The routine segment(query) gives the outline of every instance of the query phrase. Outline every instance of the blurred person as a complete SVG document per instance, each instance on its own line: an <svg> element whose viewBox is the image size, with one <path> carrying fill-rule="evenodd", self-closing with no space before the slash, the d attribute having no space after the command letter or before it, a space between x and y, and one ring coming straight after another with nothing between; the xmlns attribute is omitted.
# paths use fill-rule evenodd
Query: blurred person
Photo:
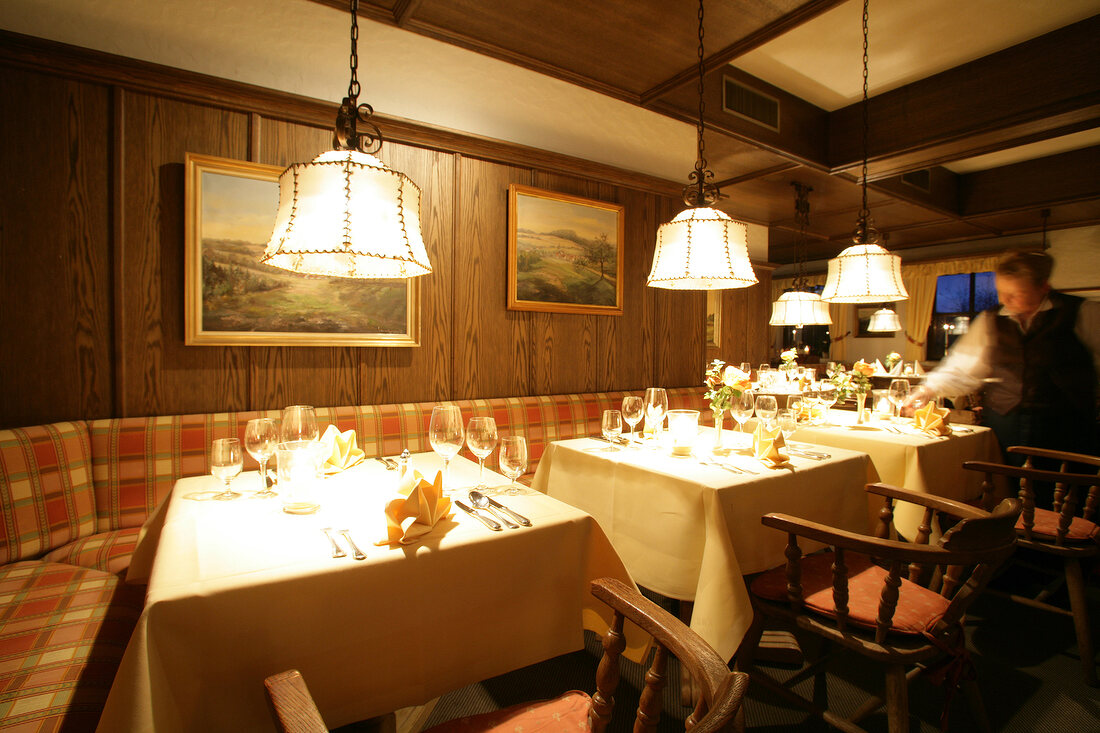
<svg viewBox="0 0 1100 733"><path fill-rule="evenodd" d="M995 286L1001 306L981 312L936 369L928 373L924 384L910 395L904 406L906 414L936 396L953 397L983 391L983 423L994 431L1002 449L1015 445L1028 445L1097 455L1097 383L1100 372L1100 303L1054 291L1049 284L1054 259L1044 252L1016 252L1003 257L995 269ZM1005 455L1006 462L1023 463L1024 456Z"/></svg>

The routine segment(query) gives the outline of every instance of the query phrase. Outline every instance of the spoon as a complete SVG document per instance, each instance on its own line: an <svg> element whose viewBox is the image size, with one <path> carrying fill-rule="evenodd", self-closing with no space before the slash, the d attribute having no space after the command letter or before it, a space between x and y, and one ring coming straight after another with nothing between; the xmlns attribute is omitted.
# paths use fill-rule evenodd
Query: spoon
<svg viewBox="0 0 1100 733"><path fill-rule="evenodd" d="M488 498L480 492L475 490L470 490L469 497L474 506L482 510L486 510L501 520L509 529L518 529L519 525L512 521L501 512L495 509L490 503Z"/></svg>
<svg viewBox="0 0 1100 733"><path fill-rule="evenodd" d="M346 554L331 534L332 528L330 527L325 527L321 529L329 540L332 546L332 558L341 558L346 556Z"/></svg>
<svg viewBox="0 0 1100 733"><path fill-rule="evenodd" d="M360 550L351 538L349 530L345 529L339 530L353 551L353 556L355 560L362 560L366 559L366 555Z"/></svg>

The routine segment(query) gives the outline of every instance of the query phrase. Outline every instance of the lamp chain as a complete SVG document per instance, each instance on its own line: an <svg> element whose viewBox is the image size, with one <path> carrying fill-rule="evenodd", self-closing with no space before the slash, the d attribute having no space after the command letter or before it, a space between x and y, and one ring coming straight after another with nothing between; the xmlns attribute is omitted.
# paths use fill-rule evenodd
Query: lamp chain
<svg viewBox="0 0 1100 733"><path fill-rule="evenodd" d="M869 125L869 39L869 0L864 0L862 20L863 46L863 66L862 113L862 137L861 204L856 230L853 236L853 241L858 244L877 244L882 237L873 224L870 214L867 189L868 173Z"/></svg>
<svg viewBox="0 0 1100 733"><path fill-rule="evenodd" d="M704 130L704 113L705 109L704 92L704 78L705 74L704 61L704 0L699 0L698 19L698 109L697 132L697 158L694 169L688 176L690 182L683 190L683 201L689 206L696 207L709 206L721 198L720 191L711 182L714 176L713 172L709 170L705 155Z"/></svg>
<svg viewBox="0 0 1100 733"><path fill-rule="evenodd" d="M351 51L349 60L350 72L350 79L347 96L343 100L338 112L334 134L334 148L338 150L353 150L370 154L377 153L381 148L383 140L379 129L370 119L373 115L373 108L368 103L358 104L358 98L361 88L357 78L359 29L357 20L358 0L350 0L351 20ZM359 128L364 125L365 130Z"/></svg>

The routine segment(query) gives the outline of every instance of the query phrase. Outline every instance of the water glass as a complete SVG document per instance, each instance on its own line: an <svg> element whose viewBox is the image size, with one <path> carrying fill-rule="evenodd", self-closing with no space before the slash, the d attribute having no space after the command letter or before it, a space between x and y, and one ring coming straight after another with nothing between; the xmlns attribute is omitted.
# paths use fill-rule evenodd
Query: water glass
<svg viewBox="0 0 1100 733"><path fill-rule="evenodd" d="M457 405L437 405L433 409L429 425L429 441L433 449L443 462L443 482L445 494L449 494L451 485L449 471L449 463L462 447L464 440L463 418L460 409Z"/></svg>
<svg viewBox="0 0 1100 733"><path fill-rule="evenodd" d="M502 472L512 480L507 492L510 496L520 493L515 480L526 471L528 459L526 442L524 436L508 436L501 439L498 457L498 462Z"/></svg>
<svg viewBox="0 0 1100 733"><path fill-rule="evenodd" d="M910 390L910 386L908 380L902 379L895 379L890 382L887 394L890 401L895 408L892 412L892 416L900 417L900 407L904 402L908 395Z"/></svg>
<svg viewBox="0 0 1100 733"><path fill-rule="evenodd" d="M765 427L770 427L772 422L776 416L778 408L777 402L775 397L770 395L761 395L756 397L755 402L755 412L757 417L764 421Z"/></svg>
<svg viewBox="0 0 1100 733"><path fill-rule="evenodd" d="M259 474L261 481L261 490L253 496L260 498L269 498L277 495L269 486L267 478L267 463L274 456L276 448L279 442L279 429L276 420L269 418L256 418L248 421L245 432L245 447L248 452L259 464Z"/></svg>
<svg viewBox="0 0 1100 733"><path fill-rule="evenodd" d="M832 406L836 404L838 397L836 386L827 382L820 382L817 391L818 399L822 405L823 419L823 425L830 425L829 416L829 411Z"/></svg>
<svg viewBox="0 0 1100 733"><path fill-rule="evenodd" d="M663 388L648 388L646 391L645 402L646 422L647 426L652 424L655 439L659 437L661 429L668 408L667 391Z"/></svg>
<svg viewBox="0 0 1100 733"><path fill-rule="evenodd" d="M472 417L469 421L466 428L466 443L472 454L478 458L479 464L479 474L477 488L482 491L485 487L483 476L484 460L497 446L497 428L494 417Z"/></svg>
<svg viewBox="0 0 1100 733"><path fill-rule="evenodd" d="M604 410L602 416L601 428L602 436L612 444L612 449L621 436L622 428L622 413L618 410Z"/></svg>
<svg viewBox="0 0 1100 733"><path fill-rule="evenodd" d="M634 437L635 426L640 422L644 413L644 406L642 398L638 396L629 395L623 398L621 408L622 419L629 425L631 434L632 441Z"/></svg>
<svg viewBox="0 0 1100 733"><path fill-rule="evenodd" d="M777 413L777 422L785 443L787 443L796 429L797 417L796 413L790 409L780 409Z"/></svg>
<svg viewBox="0 0 1100 733"><path fill-rule="evenodd" d="M240 440L236 438L223 438L214 440L212 444L210 460L212 475L217 479L224 482L225 486L223 491L213 496L214 499L227 500L238 498L240 494L230 489L230 481L242 472L243 462Z"/></svg>
<svg viewBox="0 0 1100 733"><path fill-rule="evenodd" d="M315 496L315 491L321 459L321 451L315 441L307 440L280 443L276 450L277 469L279 492L282 498L282 508L284 512L292 514L312 514L320 508Z"/></svg>
<svg viewBox="0 0 1100 733"><path fill-rule="evenodd" d="M744 433L744 424L752 415L754 411L754 397L752 393L748 391L743 391L740 396L732 398L730 411L733 418L738 424L740 432Z"/></svg>
<svg viewBox="0 0 1100 733"><path fill-rule="evenodd" d="M314 407L306 405L293 405L284 408L282 416L281 441L286 443L301 441L317 441L320 435Z"/></svg>

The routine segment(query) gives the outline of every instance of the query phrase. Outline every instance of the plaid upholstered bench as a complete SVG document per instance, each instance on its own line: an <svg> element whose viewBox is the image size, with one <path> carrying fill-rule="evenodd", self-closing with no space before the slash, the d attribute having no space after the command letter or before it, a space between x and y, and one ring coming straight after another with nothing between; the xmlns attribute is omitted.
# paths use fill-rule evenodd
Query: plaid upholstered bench
<svg viewBox="0 0 1100 733"><path fill-rule="evenodd" d="M0 431L0 496L3 502L3 524L0 528L0 649L0 725L36 730L93 730L127 642L143 607L143 586L123 582L142 525L181 477L208 474L208 450L213 438L242 436L248 420L258 416L279 417L279 410L73 421ZM526 435L529 446L528 482L548 442L599 433L602 410L619 408L624 392L459 400L464 416L494 416L500 432ZM434 402L317 408L319 422L354 430L367 457L431 451L426 431ZM703 408L702 387L669 389L670 408ZM248 457L246 470L257 467Z"/></svg>

